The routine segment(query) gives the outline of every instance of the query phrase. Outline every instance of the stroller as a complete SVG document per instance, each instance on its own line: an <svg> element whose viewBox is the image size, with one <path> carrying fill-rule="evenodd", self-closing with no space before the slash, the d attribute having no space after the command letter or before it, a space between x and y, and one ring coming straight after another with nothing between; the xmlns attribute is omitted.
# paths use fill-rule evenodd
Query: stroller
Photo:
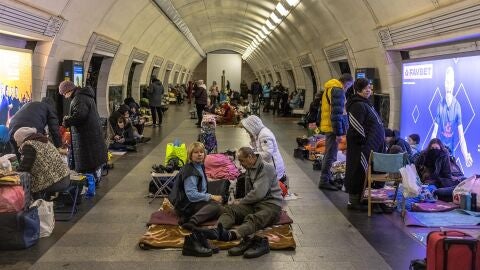
<svg viewBox="0 0 480 270"><path fill-rule="evenodd" d="M216 124L216 120L214 115L208 115L208 114L203 116L201 124L201 131L199 135L198 136L198 141L204 144L207 154L216 153L217 153L217 150L218 146L215 132Z"/></svg>

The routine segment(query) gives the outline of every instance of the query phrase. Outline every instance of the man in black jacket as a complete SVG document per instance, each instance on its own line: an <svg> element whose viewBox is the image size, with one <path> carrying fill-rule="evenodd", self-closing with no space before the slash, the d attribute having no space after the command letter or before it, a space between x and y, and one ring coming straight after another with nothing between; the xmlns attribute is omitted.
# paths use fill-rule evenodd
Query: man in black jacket
<svg viewBox="0 0 480 270"><path fill-rule="evenodd" d="M61 138L59 132L59 127L58 120L55 109L52 104L54 102L49 98L45 98L40 102L36 101L25 104L12 118L9 127L9 134L10 140L16 151L18 150L17 145L13 137L13 136L18 129L22 127L33 127L40 133L46 135L45 127L48 126L48 131L54 145L58 148L62 146Z"/></svg>
<svg viewBox="0 0 480 270"><path fill-rule="evenodd" d="M262 91L262 87L258 80L258 78L256 78L254 82L251 84L252 102L256 103Z"/></svg>

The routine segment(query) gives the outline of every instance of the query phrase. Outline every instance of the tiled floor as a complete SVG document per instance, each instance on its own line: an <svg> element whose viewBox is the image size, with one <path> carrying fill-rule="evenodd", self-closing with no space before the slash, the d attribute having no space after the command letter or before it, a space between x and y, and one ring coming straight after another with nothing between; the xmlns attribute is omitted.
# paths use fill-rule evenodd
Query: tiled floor
<svg viewBox="0 0 480 270"><path fill-rule="evenodd" d="M166 143L178 138L188 143L196 139L198 132L188 114L187 105L183 107L173 107L167 112L165 124L161 129L149 130L155 139L143 146L140 152L122 158L118 161L100 190L100 194L94 203L86 203L82 209L83 216L78 216L74 222L57 224L56 233L49 239L42 239L38 246L26 251L0 253L0 269L45 269L228 269L234 265L235 269L389 269L406 269L409 265L392 263L391 257L395 256L394 250L405 248L385 238L383 242L373 236L371 240L372 229L369 225L372 221L366 218L366 214L352 215L343 210L340 191L333 197L318 190L316 186L317 177L311 169L311 164L303 164L293 159L292 153L296 136L304 132L294 124L294 119L265 117L265 122L270 126L277 136L290 178L291 190L299 194L302 199L287 202L286 208L294 221L293 227L298 248L294 251L273 251L269 254L258 259L250 260L237 257L228 257L225 252L206 258L183 257L179 250L142 250L137 247L139 238L145 230L145 224L151 213L160 206L161 201L157 200L150 205L144 196L147 190L151 165L163 161ZM217 127L217 136L220 150L248 145L248 137L243 129L231 127ZM380 246L385 246L389 248L388 254L380 253L372 246L372 239ZM409 238L401 229L395 229L399 236L391 239ZM380 217L373 220L381 220L381 224L391 225L386 219Z"/></svg>

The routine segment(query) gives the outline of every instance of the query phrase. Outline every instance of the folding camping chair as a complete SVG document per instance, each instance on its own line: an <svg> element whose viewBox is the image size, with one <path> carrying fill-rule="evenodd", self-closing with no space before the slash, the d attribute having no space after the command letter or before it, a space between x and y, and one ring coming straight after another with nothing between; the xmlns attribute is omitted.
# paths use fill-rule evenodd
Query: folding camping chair
<svg viewBox="0 0 480 270"><path fill-rule="evenodd" d="M174 171L173 173L160 173L152 172L151 175L151 181L153 184L157 189L157 190L153 195L149 203L150 205L154 200L155 199L161 197L163 198L168 196L172 189L174 181L175 178L178 173L178 171Z"/></svg>
<svg viewBox="0 0 480 270"><path fill-rule="evenodd" d="M394 204L398 193L398 184L402 182L402 178L399 169L405 166L408 162L408 157L406 153L392 154L388 154L378 153L371 151L369 158L365 186L366 186L363 197L368 200L368 215L370 218L372 211L372 204L379 203L388 203L390 202ZM381 196L372 196L372 186L373 182L392 182L393 180L395 187L395 191L393 199L386 198L382 192L387 190L384 188L375 190L375 195L379 194Z"/></svg>
<svg viewBox="0 0 480 270"><path fill-rule="evenodd" d="M58 221L70 221L73 217L78 211L78 203L82 200L81 196L83 196L82 193L83 188L85 185L86 177L83 175L77 175L71 174L70 179L70 185L64 190L59 192L61 196L63 196L67 198L69 202L71 202L71 206L66 204L65 207L58 208L54 208L55 220Z"/></svg>

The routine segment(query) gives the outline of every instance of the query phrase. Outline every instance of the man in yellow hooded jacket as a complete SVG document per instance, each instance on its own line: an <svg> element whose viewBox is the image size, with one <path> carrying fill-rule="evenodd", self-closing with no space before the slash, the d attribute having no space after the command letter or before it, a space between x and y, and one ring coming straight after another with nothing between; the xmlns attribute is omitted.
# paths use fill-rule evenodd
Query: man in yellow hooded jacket
<svg viewBox="0 0 480 270"><path fill-rule="evenodd" d="M322 189L335 191L339 189L332 183L332 175L331 170L332 163L336 160L338 149L338 144L342 136L345 135L348 127L348 121L345 110L345 91L353 85L353 78L350 74L346 73L341 75L339 79L331 79L324 84L324 92L322 98L320 114L320 131L325 134L325 151L322 165L319 188Z"/></svg>

